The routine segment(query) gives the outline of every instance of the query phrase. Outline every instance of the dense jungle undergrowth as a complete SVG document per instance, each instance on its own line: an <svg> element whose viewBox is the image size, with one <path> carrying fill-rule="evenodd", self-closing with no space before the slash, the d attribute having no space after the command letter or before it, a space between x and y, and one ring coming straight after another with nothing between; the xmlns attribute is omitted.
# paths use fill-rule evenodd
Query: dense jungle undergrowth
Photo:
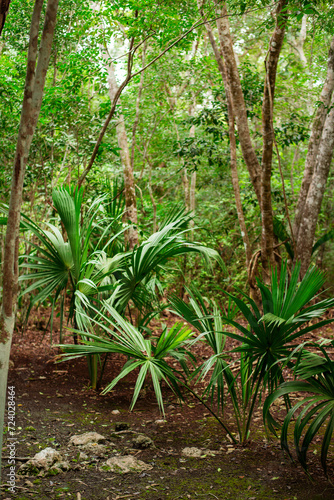
<svg viewBox="0 0 334 500"><path fill-rule="evenodd" d="M321 436L316 439L310 451L309 468L311 479L307 477L295 457L294 463L282 450L279 441L265 432L260 409L255 412L255 425L246 445L233 444L219 424L201 403L189 395L182 405L168 388L163 389L166 411L165 418L161 417L151 384L147 384L134 410L128 412L136 377L131 375L113 391L103 396L91 389L86 362L82 360L55 364L54 358L58 350L50 346L49 334L46 329L46 316L43 310L31 317L25 331L16 331L13 339L12 360L8 384L15 387L17 410L16 416L17 466L22 465L36 453L49 446L61 452L70 465L70 469L57 475L36 473L28 476L18 476L16 493L11 495L3 484L2 498L21 499L37 498L43 500L60 498L115 500L123 498L134 499L235 499L325 500L333 498L334 491L332 485L325 477L319 461ZM68 444L71 436L96 431L107 439L105 455L99 456L92 450L86 460L80 459L78 449ZM123 456L131 454L153 467L148 471L120 474L100 468L109 456ZM124 362L122 356L114 354L109 360L104 375L102 387L118 374ZM153 440L153 446L142 450L133 446L133 437L139 433ZM330 325L311 335L312 341L317 337L332 338L334 328ZM209 357L209 349L204 344L195 348L197 359ZM182 455L185 448L197 448L202 454L194 458ZM227 402L226 414L232 429L236 432L232 409ZM330 449L329 478L333 477L334 453ZM178 318L174 315L166 314L164 321L171 325ZM55 324L54 341L59 340L59 325ZM275 407L275 414L282 413L282 404ZM234 347L235 341L229 340L229 347ZM5 446L3 456L7 457L8 451Z"/></svg>

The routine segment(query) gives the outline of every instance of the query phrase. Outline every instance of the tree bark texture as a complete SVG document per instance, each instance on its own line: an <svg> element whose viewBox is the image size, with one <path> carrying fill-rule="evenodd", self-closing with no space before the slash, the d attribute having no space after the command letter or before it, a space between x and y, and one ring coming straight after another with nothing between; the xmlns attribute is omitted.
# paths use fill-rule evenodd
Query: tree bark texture
<svg viewBox="0 0 334 500"><path fill-rule="evenodd" d="M333 36L330 47L328 57L326 78L319 100L321 103L317 109L313 122L309 141L303 177L298 199L293 227L294 236L296 241L299 239L299 231L304 212L304 208L308 194L320 145L320 143L325 122L328 112L334 88L334 36Z"/></svg>
<svg viewBox="0 0 334 500"><path fill-rule="evenodd" d="M332 99L330 111L326 118L316 161L314 171L303 210L303 215L298 234L297 247L297 257L301 262L301 276L304 276L310 264L314 239L315 235L317 222L330 169L334 147L334 99Z"/></svg>
<svg viewBox="0 0 334 500"><path fill-rule="evenodd" d="M3 30L6 19L8 12L11 0L0 0L0 37Z"/></svg>
<svg viewBox="0 0 334 500"><path fill-rule="evenodd" d="M43 4L43 0L35 0L30 30L28 55L25 87L14 163L5 242L3 273L3 299L1 315L0 362L0 430L3 425L9 357L15 317L14 311L16 300L18 281L18 253L20 214L21 208L24 177L31 144L36 127L41 106L46 76L50 57L58 7L58 0L48 0L40 46L38 54L38 38L40 18ZM2 432L0 432L0 450L2 443ZM38 59L36 67L37 53Z"/></svg>
<svg viewBox="0 0 334 500"><path fill-rule="evenodd" d="M135 186L132 164L130 156L129 146L126 132L123 114L119 114L118 121L116 127L117 140L120 151L121 160L123 168L125 204L125 210L124 218L132 224L125 233L126 243L131 251L138 243L138 231L136 226L138 222ZM120 88L117 83L113 63L106 47L100 44L100 51L103 58L104 64L108 74L108 88L110 100L113 108L118 101L119 108L121 105L119 95ZM143 82L143 72L141 78L141 83L139 89L139 100ZM137 102L138 113L139 118L139 102ZM134 155L134 147L133 152Z"/></svg>
<svg viewBox="0 0 334 500"><path fill-rule="evenodd" d="M132 171L134 168L134 159L135 151L136 137L136 133L139 121L140 111L140 104L144 81L144 72L142 72L140 78L140 80L136 102L136 112L132 130L131 153L131 165ZM146 43L144 43L142 51L142 65L144 68L145 64L145 61Z"/></svg>
<svg viewBox="0 0 334 500"><path fill-rule="evenodd" d="M224 61L217 44L210 24L206 21L205 25L208 35L223 81L226 93L227 99L229 130L230 152L230 162L232 183L234 192L238 219L245 251L247 270L249 267L251 256L251 248L248 233L246 226L245 221L240 192L237 164L237 153L235 131L235 124L233 106Z"/></svg>
<svg viewBox="0 0 334 500"><path fill-rule="evenodd" d="M307 60L304 51L304 44L306 39L307 33L307 15L305 14L302 18L302 22L300 32L298 38L293 40L293 46L300 59L301 63L304 68L307 68Z"/></svg>
<svg viewBox="0 0 334 500"><path fill-rule="evenodd" d="M277 6L276 15L276 25L270 41L266 65L266 76L262 112L262 125L263 147L261 170L261 217L262 221L261 244L261 255L262 267L269 276L268 270L274 265L274 242L273 219L271 192L272 159L273 153L274 134L273 123L273 109L276 77L279 58L285 35L285 29L288 18L285 8L287 4L287 0L280 0Z"/></svg>
<svg viewBox="0 0 334 500"><path fill-rule="evenodd" d="M123 169L124 181L125 205L126 206L125 219L132 224L125 233L126 241L130 250L131 250L138 244L137 217L137 208L135 192L135 184L128 143L124 119L124 117L121 113L118 118L118 122L116 128L117 137ZM114 71L113 64L105 48L101 51L108 74L108 82L109 96L112 103L114 102L119 90ZM120 100L118 97L118 103L120 107Z"/></svg>
<svg viewBox="0 0 334 500"><path fill-rule="evenodd" d="M238 70L234 52L227 11L225 3L220 0L215 0L215 10L217 18L216 22L217 26L221 49L223 54L231 96L238 132L241 147L244 159L248 169L249 173L259 204L261 203L261 186L260 165L255 152L251 139L248 123L246 107L245 103Z"/></svg>

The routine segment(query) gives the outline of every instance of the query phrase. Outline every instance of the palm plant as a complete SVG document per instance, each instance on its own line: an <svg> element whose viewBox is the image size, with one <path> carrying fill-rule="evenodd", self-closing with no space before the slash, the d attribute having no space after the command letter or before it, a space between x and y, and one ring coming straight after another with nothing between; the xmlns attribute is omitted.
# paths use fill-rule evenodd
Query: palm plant
<svg viewBox="0 0 334 500"><path fill-rule="evenodd" d="M56 209L64 226L68 241L66 241L57 227L51 224L47 224L48 230L44 230L23 214L22 225L38 239L38 243L30 243L35 251L25 256L26 262L20 267L30 269L28 273L21 276L20 281L33 280L33 283L24 290L23 294L39 291L31 300L31 306L53 295L51 318L51 327L52 325L54 309L57 299L61 296L61 316L63 316L63 310L66 293L70 292L70 310L69 317L71 321L75 321L75 294L77 289L86 295L95 294L98 286L113 269L118 259L103 259L104 249L91 252L89 247L96 220L101 208L103 197L96 199L83 219L81 218L83 189L73 190L61 188L53 191L53 202ZM104 239L114 221L104 215L104 219L107 223L100 236L100 242ZM109 236L106 246L123 232L122 229L119 234Z"/></svg>
<svg viewBox="0 0 334 500"><path fill-rule="evenodd" d="M190 345L193 334L191 330L180 323L175 324L171 329L165 328L158 338L151 335L147 338L134 326L120 315L107 301L103 301L102 307L103 311L95 309L96 314L94 319L83 314L81 319L86 322L86 330L79 332L82 339L80 345L72 345L64 344L57 346L62 348L65 354L61 355L61 360L72 359L82 356L116 353L122 354L128 358L121 370L120 374L101 392L105 394L114 388L120 380L139 367L139 371L130 408L132 410L137 400L146 378L150 376L160 410L164 414L164 407L161 389L162 380L182 399L182 394L179 388L180 379L183 375L168 364L165 358L172 357L182 364L189 353L186 348ZM92 333L97 327L103 334L99 335Z"/></svg>
<svg viewBox="0 0 334 500"><path fill-rule="evenodd" d="M297 263L289 277L286 260L281 267L279 280L277 269L272 271L270 288L258 279L258 285L261 293L263 310L263 315L253 300L248 297L239 290L245 301L234 295L228 294L238 307L248 323L248 328L236 321L224 317L225 322L235 327L241 333L225 332L227 336L239 341L241 345L233 351L241 353L241 359L239 372L240 380L240 388L238 401L234 401L234 405L239 408L238 415L242 415L241 431L240 438L242 442L248 438L253 415L265 389L272 393L284 380L283 371L284 366L293 366L289 357L297 346L296 340L306 334L331 322L333 320L323 320L314 324L308 324L311 320L321 317L326 310L334 305L334 299L325 299L315 304L309 305L318 295L325 282L325 275L315 267L310 268L299 284L300 263Z"/></svg>
<svg viewBox="0 0 334 500"><path fill-rule="evenodd" d="M211 401L213 401L214 395L217 394L218 407L224 405L224 391L225 381L233 393L233 381L234 377L229 366L225 349L226 337L222 332L223 328L223 324L220 310L214 301L203 297L196 287L194 286L185 289L189 298L189 304L174 294L168 299L172 306L172 311L181 317L200 332L200 339L211 347L213 355L206 361L194 372L193 378L200 374L200 379L204 379L208 373L212 370L209 382L203 395L204 396L211 394Z"/></svg>
<svg viewBox="0 0 334 500"><path fill-rule="evenodd" d="M44 230L26 217L22 218L24 226L38 238L39 244L32 243L35 253L25 256L27 261L22 267L28 268L30 272L22 276L21 280L34 280L23 293L39 291L31 301L32 305L53 295L51 323L57 298L61 297L61 319L63 315L65 295L70 292L70 303L69 318L74 327L84 328L81 318L82 314L95 312L104 297L123 316L130 300L143 315L137 315L144 328L152 313L152 304L156 297L156 289L161 289L158 277L159 272L163 269L168 259L190 252L199 252L210 266L212 257L223 265L218 253L210 249L192 242L187 242L184 237L190 217L178 209L171 212L163 224L161 230L154 234L132 251L116 253L117 249L113 244L125 229L116 224L121 217L121 203L113 207L114 199L109 200L108 210L113 213L108 214L103 205L106 197L99 197L82 218L82 190L58 189L53 191L53 202L63 224L68 239L67 243L56 226L48 224L49 230ZM87 357L92 385L96 386L97 376L97 358ZM118 232L114 234L115 222ZM108 256L107 251L111 251L113 256Z"/></svg>
<svg viewBox="0 0 334 500"><path fill-rule="evenodd" d="M233 351L241 353L241 360L239 373L241 386L239 402L235 400L234 405L240 407L238 414L242 415L242 421L240 438L243 443L248 437L254 412L265 388L272 393L284 380L283 369L286 365L292 367L291 354L297 346L295 341L304 335L333 321L334 320L323 320L314 324L308 324L311 320L321 317L326 310L334 305L334 299L325 299L315 304L309 305L318 295L325 282L325 275L315 267L310 268L300 283L298 283L300 266L298 262L289 277L286 261L281 264L280 280L276 269L272 271L270 288L258 279L258 284L262 297L263 313L262 315L255 302L239 290L245 301L234 295L228 294L238 307L248 323L248 328L236 321L224 317L225 322L235 327L241 333L225 332L227 336L239 341L241 345Z"/></svg>
<svg viewBox="0 0 334 500"><path fill-rule="evenodd" d="M288 441L288 429L293 417L298 415L294 423L294 443L298 460L307 472L307 452L312 441L322 427L326 426L321 447L321 463L327 476L327 456L334 428L334 361L330 359L324 345L314 343L310 344L321 351L322 356L303 349L297 359L295 370L296 380L285 382L279 386L277 390L268 396L263 407L263 417L270 430L276 435L276 429L281 427L281 446L291 456ZM300 392L306 393L306 397L294 405L286 415L282 426L270 415L270 407L277 398ZM330 346L334 346L333 340Z"/></svg>

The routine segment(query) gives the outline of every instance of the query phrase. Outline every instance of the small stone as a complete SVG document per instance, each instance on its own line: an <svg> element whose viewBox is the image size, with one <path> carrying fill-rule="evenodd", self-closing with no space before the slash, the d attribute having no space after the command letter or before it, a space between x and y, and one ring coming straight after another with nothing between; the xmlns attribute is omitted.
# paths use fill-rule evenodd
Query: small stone
<svg viewBox="0 0 334 500"><path fill-rule="evenodd" d="M125 430L127 430L131 427L130 426L128 423L124 422L119 422L115 423L115 431L118 432Z"/></svg>
<svg viewBox="0 0 334 500"><path fill-rule="evenodd" d="M146 449L154 446L154 443L151 438L143 434L139 434L132 440L132 444L133 448L140 449Z"/></svg>
<svg viewBox="0 0 334 500"><path fill-rule="evenodd" d="M158 425L162 425L165 424L165 420L159 419L154 422L154 423Z"/></svg>
<svg viewBox="0 0 334 500"><path fill-rule="evenodd" d="M18 473L23 475L28 474L33 474L44 475L44 473L55 467L64 470L61 466L61 464L67 464L69 469L69 464L62 462L62 457L58 451L50 447L48 447L38 453L31 459L27 463L22 465L19 469Z"/></svg>
<svg viewBox="0 0 334 500"><path fill-rule="evenodd" d="M116 409L117 410L113 410L111 413L114 415L116 415L120 414L120 411Z"/></svg>
<svg viewBox="0 0 334 500"><path fill-rule="evenodd" d="M69 444L71 444L75 446L83 446L95 443L95 444L100 443L102 443L106 441L105 437L95 432L89 432L79 435L75 435L70 438Z"/></svg>
<svg viewBox="0 0 334 500"><path fill-rule="evenodd" d="M108 459L104 466L102 466L102 470L109 470L113 472L121 474L130 473L134 473L141 472L147 470L151 470L152 466L141 461L130 455L125 456L113 457Z"/></svg>
<svg viewBox="0 0 334 500"><path fill-rule="evenodd" d="M181 451L182 456L190 458L197 458L201 457L204 453L203 454L203 450L200 449L195 447L186 447Z"/></svg>

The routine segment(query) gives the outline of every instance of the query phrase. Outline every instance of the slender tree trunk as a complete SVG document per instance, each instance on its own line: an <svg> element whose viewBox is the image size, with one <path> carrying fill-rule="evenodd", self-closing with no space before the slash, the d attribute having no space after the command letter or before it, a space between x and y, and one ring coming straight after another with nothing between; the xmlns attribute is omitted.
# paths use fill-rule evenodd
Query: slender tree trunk
<svg viewBox="0 0 334 500"><path fill-rule="evenodd" d="M130 249L132 249L138 244L137 217L137 208L135 190L135 184L133 170L131 162L129 149L123 114L120 114L116 128L118 142L123 169L124 181L125 205L126 206L125 219L126 221L130 221L131 225L125 234L127 243ZM113 64L105 48L104 50L101 50L106 68L108 73L108 83L110 100L113 103L119 89L115 76ZM119 107L121 104L119 98L118 100Z"/></svg>
<svg viewBox="0 0 334 500"><path fill-rule="evenodd" d="M248 123L246 107L242 89L231 37L228 15L225 3L220 0L215 0L215 10L217 18L217 26L221 49L222 49L231 96L239 137L241 147L244 159L248 169L249 173L259 204L261 203L261 186L260 165L255 152L251 139Z"/></svg>
<svg viewBox="0 0 334 500"><path fill-rule="evenodd" d="M197 173L195 169L191 174L190 182L189 197L189 208L193 215L195 214L196 204L196 181ZM192 219L189 224L191 229L190 234L190 238L193 242L194 238L194 220ZM189 132L189 137L195 138L196 128L195 130L195 125L192 125ZM194 116L195 102L193 103L190 108L189 112L189 116ZM193 95L193 102L195 100Z"/></svg>
<svg viewBox="0 0 334 500"><path fill-rule="evenodd" d="M299 231L304 212L305 205L309 190L319 149L325 122L328 112L334 88L334 36L333 36L330 47L328 56L327 71L326 78L319 100L322 104L317 109L312 126L308 147L308 151L306 156L304 173L298 199L293 227L294 236L296 241L299 239Z"/></svg>
<svg viewBox="0 0 334 500"><path fill-rule="evenodd" d="M3 30L6 19L6 15L7 16L11 0L0 0L0 37Z"/></svg>
<svg viewBox="0 0 334 500"><path fill-rule="evenodd" d="M302 22L300 32L298 38L293 41L293 46L300 59L301 63L304 68L307 68L307 60L304 51L304 44L306 39L307 33L307 15L302 16Z"/></svg>
<svg viewBox="0 0 334 500"><path fill-rule="evenodd" d="M297 247L297 257L301 262L301 276L304 276L310 264L314 239L315 235L317 222L328 177L334 149L334 98L331 103L331 109L326 118L319 148L313 176L311 181L306 200L304 205L303 214L298 234Z"/></svg>
<svg viewBox="0 0 334 500"><path fill-rule="evenodd" d="M269 278L269 268L274 265L274 248L273 213L272 209L271 190L272 161L274 137L273 120L273 108L277 67L280 54L284 39L286 25L288 18L285 8L287 4L287 0L280 0L277 6L276 15L276 26L270 41L266 65L266 77L262 110L262 124L263 146L261 173L261 215L262 221L261 244L261 256L262 266Z"/></svg>
<svg viewBox="0 0 334 500"><path fill-rule="evenodd" d="M153 232L154 234L157 230L157 206L155 201L153 192L152 187L152 163L149 159L149 172L148 185L148 189L153 209Z"/></svg>
<svg viewBox="0 0 334 500"><path fill-rule="evenodd" d="M235 126L233 106L231 94L225 66L223 58L220 52L210 25L207 21L205 25L208 35L223 81L226 93L227 99L229 129L230 151L230 161L232 182L235 198L237 212L240 229L244 245L246 258L246 265L248 271L251 258L251 248L248 233L246 226L245 221L240 192L237 164L237 154L235 132Z"/></svg>
<svg viewBox="0 0 334 500"><path fill-rule="evenodd" d="M136 137L136 133L139 121L141 96L143 88L144 80L144 72L142 72L140 78L140 80L136 102L136 112L132 130L131 153L131 165L132 171L134 168L134 159L135 151ZM146 44L145 42L143 46L142 59L142 65L144 68L145 64L145 60Z"/></svg>
<svg viewBox="0 0 334 500"><path fill-rule="evenodd" d="M0 356L0 395L1 399L0 416L0 429L3 429L8 367L11 343L14 327L15 309L18 281L18 255L20 212L21 208L24 176L32 139L37 123L42 101L46 75L50 57L58 7L58 0L48 0L43 30L38 57L37 68L36 66L38 42L39 23L43 4L43 0L36 0L33 11L30 32L27 67L24 95L12 177L12 183L5 243L3 275L3 297L1 321ZM0 432L0 449L2 449L2 432Z"/></svg>

